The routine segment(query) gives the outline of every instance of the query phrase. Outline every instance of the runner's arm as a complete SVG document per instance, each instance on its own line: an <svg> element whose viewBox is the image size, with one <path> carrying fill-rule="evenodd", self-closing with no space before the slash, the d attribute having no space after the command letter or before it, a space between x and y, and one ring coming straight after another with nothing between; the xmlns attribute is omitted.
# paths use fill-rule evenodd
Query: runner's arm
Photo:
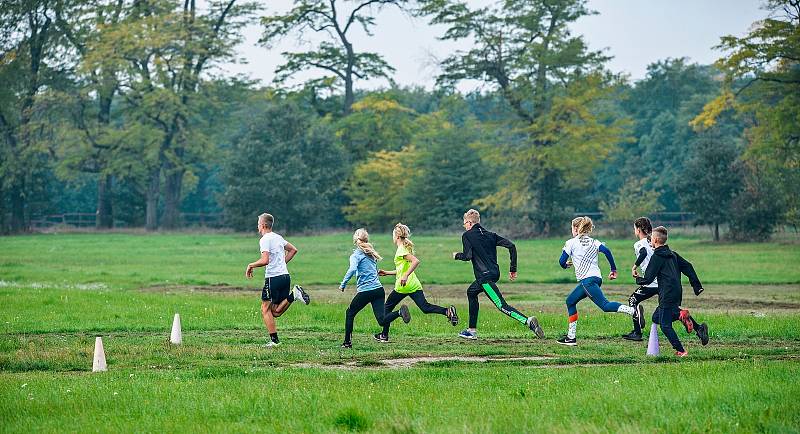
<svg viewBox="0 0 800 434"><path fill-rule="evenodd" d="M677 261L680 272L688 277L691 285L696 295L700 295L704 290L700 281L691 263L683 258L678 254L674 251Z"/></svg>
<svg viewBox="0 0 800 434"><path fill-rule="evenodd" d="M470 261L472 258L472 250L471 245L467 238L466 233L462 235L462 241L463 251L461 252L454 253L453 259L463 261Z"/></svg>
<svg viewBox="0 0 800 434"><path fill-rule="evenodd" d="M342 281L339 286L340 290L344 290L348 281L357 273L357 269L358 261L354 254L349 257L349 267Z"/></svg>
<svg viewBox="0 0 800 434"><path fill-rule="evenodd" d="M617 270L615 262L611 251L606 245L602 244L601 244L598 249L599 252L603 253L606 257L610 265L612 273L613 272Z"/></svg>
<svg viewBox="0 0 800 434"><path fill-rule="evenodd" d="M249 264L246 269L246 274L245 272L247 278L252 278L253 274L253 269L259 267L266 266L269 262L269 251L265 251L261 253L261 258L256 261Z"/></svg>
<svg viewBox="0 0 800 434"><path fill-rule="evenodd" d="M290 243L288 241L284 247L286 253L285 254L285 261L286 263L290 262L293 257L295 256L298 251L298 249Z"/></svg>
<svg viewBox="0 0 800 434"><path fill-rule="evenodd" d="M496 235L496 245L507 248L509 250L510 258L510 272L513 273L517 271L517 251L514 243L509 240L502 237L503 236Z"/></svg>
<svg viewBox="0 0 800 434"><path fill-rule="evenodd" d="M650 284L655 280L664 260L660 256L654 255L645 271L645 277L636 277L636 284L640 286L646 286Z"/></svg>
<svg viewBox="0 0 800 434"><path fill-rule="evenodd" d="M635 266L640 266L647 256L647 251L645 247L642 247L639 251L638 257L637 258L635 262Z"/></svg>
<svg viewBox="0 0 800 434"><path fill-rule="evenodd" d="M559 259L559 265L564 269L570 268L568 263L569 255L565 252L567 251L562 250L562 253Z"/></svg>

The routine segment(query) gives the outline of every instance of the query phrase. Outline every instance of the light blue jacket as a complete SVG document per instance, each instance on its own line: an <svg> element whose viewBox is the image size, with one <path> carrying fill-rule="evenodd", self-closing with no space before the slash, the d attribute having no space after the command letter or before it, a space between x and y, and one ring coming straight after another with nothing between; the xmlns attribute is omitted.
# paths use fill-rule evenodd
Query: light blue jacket
<svg viewBox="0 0 800 434"><path fill-rule="evenodd" d="M356 248L350 257L349 262L349 267L340 285L340 288L345 288L347 283L355 273L357 276L357 291L362 292L380 288L382 285L378 278L377 269L377 261L364 253L361 249Z"/></svg>

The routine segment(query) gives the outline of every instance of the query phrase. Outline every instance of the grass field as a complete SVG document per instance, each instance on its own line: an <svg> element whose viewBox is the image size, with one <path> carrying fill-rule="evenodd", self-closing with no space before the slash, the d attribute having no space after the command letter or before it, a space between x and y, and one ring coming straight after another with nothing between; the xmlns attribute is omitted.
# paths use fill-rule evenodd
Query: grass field
<svg viewBox="0 0 800 434"><path fill-rule="evenodd" d="M800 428L800 280L800 247L796 244L714 244L695 239L675 239L669 244L694 263L707 292L696 298L687 285L683 300L697 318L710 324L711 344L702 348L694 335L678 331L691 356L677 360L662 335L662 357L645 357L646 344L623 341L618 336L630 329L630 318L601 312L586 300L579 305L578 347L566 348L554 343L567 327L563 299L572 287L575 275L556 266L563 240L519 241L520 283L499 282L508 301L524 312L536 313L548 337L544 341L498 312L483 298L477 342L464 342L454 335L464 327L452 327L440 316L423 315L412 305L412 323L394 323L391 344L374 343L370 334L377 331L369 307L356 318L353 350L340 350L345 310L353 292L341 293L334 288L347 266L349 234L289 238L301 251L290 267L294 281L305 284L313 298L310 306L294 306L278 321L283 346L264 348L266 334L258 312L260 279L244 280L244 266L258 256L257 236L214 234L68 234L0 238L0 432L60 431L143 432L229 431L376 432L698 432L797 432ZM471 277L470 265L448 259L461 242L457 237L415 237L422 263L419 273L431 302L456 305L466 322L465 288ZM91 374L94 337L103 336L110 371ZM610 300L624 301L634 285L624 271L620 280L603 286ZM633 261L632 240L609 240L622 272ZM172 315L178 311L183 319L184 345L168 344ZM392 251L388 235L373 237L384 256ZM655 303L647 302L648 320Z"/></svg>

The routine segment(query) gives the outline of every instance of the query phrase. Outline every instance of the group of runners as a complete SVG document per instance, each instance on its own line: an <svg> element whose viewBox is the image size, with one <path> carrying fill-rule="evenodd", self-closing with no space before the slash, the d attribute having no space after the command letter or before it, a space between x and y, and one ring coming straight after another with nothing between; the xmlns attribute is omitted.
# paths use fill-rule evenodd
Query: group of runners
<svg viewBox="0 0 800 434"><path fill-rule="evenodd" d="M577 217L571 222L572 238L566 241L559 260L562 269L573 267L578 284L566 298L568 321L567 333L556 341L561 345L575 346L578 320L577 304L587 297L605 312L616 312L632 316L633 330L622 337L640 342L645 321L642 302L657 295L659 304L652 316L653 323L658 324L679 357L688 355L671 324L679 320L689 333L695 332L704 346L708 343L708 326L695 321L686 309L681 309L682 297L681 274L686 275L696 295L704 290L691 264L669 248L667 229L662 226L653 228L649 218L643 217L634 220L633 229L638 240L634 245L636 260L630 271L639 286L631 295L626 304L609 301L603 293L599 257L600 252L607 258L611 269L608 279L613 280L619 276L612 252L606 245L590 236L595 226L590 217ZM345 313L345 327L342 348L351 348L354 318L370 304L377 323L383 329L373 336L378 342L389 342L391 323L398 319L409 324L411 316L408 306L400 303L408 296L423 313L443 315L452 326L458 325L459 317L455 305L439 306L427 301L421 282L414 272L420 264L408 226L398 222L392 233L396 250L393 257L394 270L378 269L378 261L383 259L370 242L367 230L359 227L353 234L354 249L349 259L349 266L339 286L343 292L350 280L356 276L356 293ZM469 312L468 327L459 333L459 337L470 340L478 339L479 294L484 293L498 310L532 331L538 339L546 337L536 317L526 315L507 303L497 285L501 275L497 259L497 246L508 249L510 257L509 280L517 279L517 251L513 242L483 227L478 210L470 209L463 216L462 251L453 253L453 259L472 263L475 280L466 290ZM265 266L265 280L261 297L262 317L270 336L266 346L280 345L275 319L283 314L296 300L307 306L311 298L300 285L292 285L286 264L296 255L297 248L273 231L274 217L264 212L258 218L261 258L247 265L245 276L252 278L254 268ZM379 276L395 275L395 287L387 296Z"/></svg>

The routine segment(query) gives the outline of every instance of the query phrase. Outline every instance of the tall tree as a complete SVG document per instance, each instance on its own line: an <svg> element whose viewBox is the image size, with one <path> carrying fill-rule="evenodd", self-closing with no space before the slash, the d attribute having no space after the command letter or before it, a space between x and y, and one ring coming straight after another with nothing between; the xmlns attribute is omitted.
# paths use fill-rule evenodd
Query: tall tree
<svg viewBox="0 0 800 434"><path fill-rule="evenodd" d="M65 133L74 140L63 140L65 157L61 159L62 167L67 170L91 173L97 177L96 217L96 228L101 229L114 227L112 189L114 173L113 163L120 160L114 154L121 144L112 122L112 108L119 86L120 65L106 58L96 58L92 61L87 61L89 47L101 37L100 32L114 31L130 7L124 0L92 0L78 3L74 8L66 9L61 5L55 9L56 23L59 31L66 36L77 55L75 69L78 74L78 86L71 94L73 104L71 114L73 119L68 128L74 128L79 131Z"/></svg>
<svg viewBox="0 0 800 434"><path fill-rule="evenodd" d="M442 62L443 74L438 78L441 85L452 85L461 80L471 79L488 83L498 90L516 115L512 125L525 139L520 143L495 148L494 160L506 166L495 193L485 198L482 203L496 209L512 209L533 219L538 225L538 232L547 233L554 222L568 214L570 194L577 194L591 179L592 167L603 159L624 136L623 123L607 116L599 106L610 94L612 77L602 71L607 58L600 52L589 50L581 36L572 36L569 26L580 18L591 13L586 7L584 0L548 0L536 2L521 0L505 0L488 7L472 8L466 3L455 0L428 0L423 3L420 13L431 16L431 23L448 26L442 40L472 40L474 48L454 53Z"/></svg>
<svg viewBox="0 0 800 434"><path fill-rule="evenodd" d="M28 230L32 212L30 200L34 191L42 189L43 178L37 173L49 159L37 140L39 131L32 126L40 112L36 112L36 101L43 89L63 78L65 70L59 51L65 42L55 27L55 9L61 2L54 0L19 0L0 3L0 26L3 30L0 40L0 88L0 138L2 145L0 157L0 173L2 180L0 191L4 197L2 203L8 205L10 218L6 228L13 233Z"/></svg>
<svg viewBox="0 0 800 434"><path fill-rule="evenodd" d="M675 177L678 191L685 209L695 213L697 223L708 224L712 226L715 242L720 239L719 225L730 221L732 202L741 188L740 170L737 164L741 152L738 134L732 134L719 128L714 129L701 133L690 143L691 149L682 173Z"/></svg>
<svg viewBox="0 0 800 434"><path fill-rule="evenodd" d="M329 75L314 81L319 82L340 82L344 87L345 94L342 109L348 115L355 100L354 83L356 79L365 80L376 78L387 78L395 70L379 54L372 52L357 52L351 39L353 30L359 25L367 35L372 36L371 28L375 25L374 13L386 6L396 6L402 10L409 4L409 0L296 0L294 7L287 14L263 17L264 32L260 42L270 48L283 38L295 32L299 32L301 37L309 31L327 36L326 40L321 41L313 50L302 52L287 52L281 53L288 61L277 69L276 82L282 82L301 71L312 69L322 70Z"/></svg>
<svg viewBox="0 0 800 434"><path fill-rule="evenodd" d="M248 23L256 7L253 3L239 3L235 0L209 1L205 9L198 8L195 0L185 0L181 5L165 0L136 1L129 16L115 31L107 33L93 48L94 62L107 62L111 59L126 65L123 83L126 102L135 109L132 114L155 133L145 147L144 160L147 174L147 228L152 230L158 226L157 213L162 177L164 182L164 202L161 226L168 229L177 228L180 222L180 204L183 192L184 177L204 158L208 149L208 137L191 127L197 120L199 100L203 98L200 85L214 63L234 59L233 47L241 41L241 28Z"/></svg>
<svg viewBox="0 0 800 434"><path fill-rule="evenodd" d="M746 122L745 135L747 142L744 158L747 163L744 167L752 172L744 176L745 184L743 195L748 197L751 205L739 209L753 209L754 204L762 203L770 216L775 205L781 203L783 218L796 226L800 221L800 125L797 121L800 117L800 0L768 0L764 5L771 13L769 17L755 23L745 37L725 36L718 47L728 53L715 64L726 73L724 85L718 97L706 105L702 113L692 121L700 129L714 126L720 117L732 109ZM752 222L772 221L777 224L778 220L755 217ZM753 199L759 194L768 192L776 196ZM746 201L736 199L740 205ZM766 188L770 184L774 187Z"/></svg>

